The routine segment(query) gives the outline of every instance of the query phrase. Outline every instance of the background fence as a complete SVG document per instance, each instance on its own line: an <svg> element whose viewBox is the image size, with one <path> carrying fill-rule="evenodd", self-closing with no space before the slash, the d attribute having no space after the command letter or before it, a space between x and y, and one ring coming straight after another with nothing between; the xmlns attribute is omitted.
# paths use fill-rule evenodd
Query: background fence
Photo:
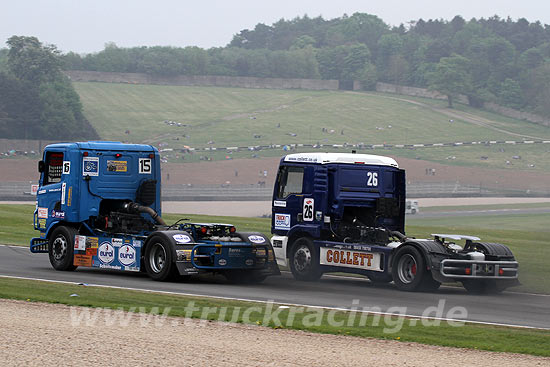
<svg viewBox="0 0 550 367"><path fill-rule="evenodd" d="M272 187L253 185L164 185L162 189L162 200L179 201L269 201L272 197ZM534 190L517 189L506 187L500 187L484 185L467 185L456 182L415 182L407 185L407 196L411 198L434 197L494 197L501 196L518 197L522 196L529 197L544 197L550 196L550 188L546 190L542 189ZM0 186L0 200L7 201L34 201L35 197L31 193L31 182L2 182Z"/></svg>

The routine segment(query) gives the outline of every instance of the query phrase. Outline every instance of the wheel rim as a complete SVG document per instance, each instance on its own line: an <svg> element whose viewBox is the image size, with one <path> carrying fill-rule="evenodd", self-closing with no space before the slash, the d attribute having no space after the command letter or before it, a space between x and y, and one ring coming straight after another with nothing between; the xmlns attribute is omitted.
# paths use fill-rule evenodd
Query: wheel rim
<svg viewBox="0 0 550 367"><path fill-rule="evenodd" d="M312 261L312 255L310 249L305 245L301 245L296 251L294 257L294 265L295 269L299 272L303 272L308 269L311 265Z"/></svg>
<svg viewBox="0 0 550 367"><path fill-rule="evenodd" d="M151 269L156 273L160 273L164 267L166 262L166 252L164 248L160 243L155 243L150 253L149 261Z"/></svg>
<svg viewBox="0 0 550 367"><path fill-rule="evenodd" d="M67 253L67 242L64 236L58 236L53 242L53 247L52 251L54 259L58 261L62 260L66 255Z"/></svg>
<svg viewBox="0 0 550 367"><path fill-rule="evenodd" d="M415 259L412 255L408 254L404 254L399 260L397 267L398 267L398 272L399 280L405 284L409 284L413 282L416 277L417 271L417 263Z"/></svg>

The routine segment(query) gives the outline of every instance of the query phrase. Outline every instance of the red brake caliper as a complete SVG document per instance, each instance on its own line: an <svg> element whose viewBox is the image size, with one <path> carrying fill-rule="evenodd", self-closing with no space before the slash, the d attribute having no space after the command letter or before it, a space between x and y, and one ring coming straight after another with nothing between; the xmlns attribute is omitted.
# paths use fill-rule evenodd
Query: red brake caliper
<svg viewBox="0 0 550 367"><path fill-rule="evenodd" d="M413 275L416 275L417 269L416 264L413 264L411 268L411 271Z"/></svg>

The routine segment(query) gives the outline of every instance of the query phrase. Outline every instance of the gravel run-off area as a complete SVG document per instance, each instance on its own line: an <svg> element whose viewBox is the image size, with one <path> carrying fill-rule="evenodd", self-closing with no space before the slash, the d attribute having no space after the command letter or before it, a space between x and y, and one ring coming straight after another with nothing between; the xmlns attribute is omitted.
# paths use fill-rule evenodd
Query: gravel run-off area
<svg viewBox="0 0 550 367"><path fill-rule="evenodd" d="M100 310L54 304L7 300L0 300L0 359L2 366L38 366L42 367L66 365L123 366L152 365L211 366L418 366L424 367L453 365L494 367L515 366L550 366L550 359L525 355L422 345L415 343L330 335L246 325L203 321L120 312L115 320L111 313ZM78 319L82 312L98 315L94 322L86 322L84 318Z"/></svg>

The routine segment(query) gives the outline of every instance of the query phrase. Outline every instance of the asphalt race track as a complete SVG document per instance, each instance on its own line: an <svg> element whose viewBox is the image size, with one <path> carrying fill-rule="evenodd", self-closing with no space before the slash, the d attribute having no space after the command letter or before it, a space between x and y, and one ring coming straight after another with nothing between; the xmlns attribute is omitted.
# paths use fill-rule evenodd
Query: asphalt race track
<svg viewBox="0 0 550 367"><path fill-rule="evenodd" d="M282 276L268 278L265 282L259 285L241 285L227 283L222 276L206 276L194 277L188 282L157 282L150 280L146 274L126 273L85 268L80 268L73 272L65 272L55 271L50 265L47 254L31 254L26 247L0 246L0 275L62 281L148 290L174 292L178 293L231 298L303 305L342 308L348 309L352 306L357 309L377 307L381 312L397 313L421 317L427 308L440 306L444 313L437 315L433 312L427 316L449 317L448 311L455 306L465 307L467 314L466 321L512 325L550 329L550 295L539 295L510 292L494 295L477 296L468 294L463 288L453 287L442 287L437 293L408 293L399 291L392 285L375 285L362 278L341 277L325 275L319 282L305 282L295 281L289 273L284 272Z"/></svg>

